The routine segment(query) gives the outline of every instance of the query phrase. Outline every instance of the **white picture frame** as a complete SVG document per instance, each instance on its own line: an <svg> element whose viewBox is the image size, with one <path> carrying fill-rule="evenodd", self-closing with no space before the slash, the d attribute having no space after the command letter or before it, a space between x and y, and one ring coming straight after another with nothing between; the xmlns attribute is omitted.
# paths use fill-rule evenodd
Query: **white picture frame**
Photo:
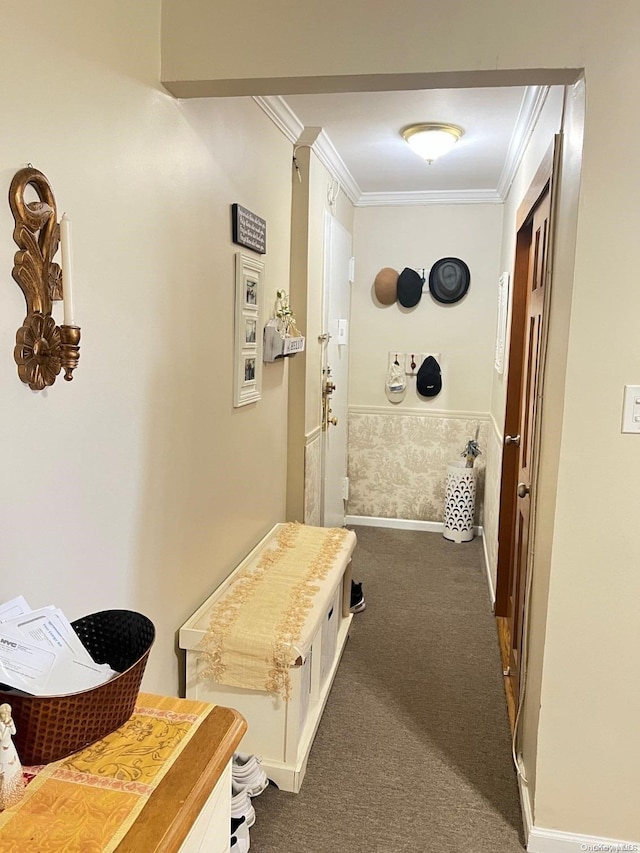
<svg viewBox="0 0 640 853"><path fill-rule="evenodd" d="M504 374L509 307L510 291L510 272L505 272L499 277L498 290L498 309L495 352L495 369L498 374Z"/></svg>
<svg viewBox="0 0 640 853"><path fill-rule="evenodd" d="M262 357L261 315L264 284L264 262L241 252L237 252L235 256L236 261L235 290L234 395L234 407L240 407L257 402L261 399Z"/></svg>

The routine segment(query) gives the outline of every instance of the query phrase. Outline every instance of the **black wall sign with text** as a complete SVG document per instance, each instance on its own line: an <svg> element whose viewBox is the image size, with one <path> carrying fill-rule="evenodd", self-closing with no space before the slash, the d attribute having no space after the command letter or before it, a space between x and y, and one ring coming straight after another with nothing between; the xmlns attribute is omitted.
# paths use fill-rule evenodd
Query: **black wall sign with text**
<svg viewBox="0 0 640 853"><path fill-rule="evenodd" d="M250 211L235 202L232 206L232 236L233 242L251 249L261 254L266 254L266 221Z"/></svg>

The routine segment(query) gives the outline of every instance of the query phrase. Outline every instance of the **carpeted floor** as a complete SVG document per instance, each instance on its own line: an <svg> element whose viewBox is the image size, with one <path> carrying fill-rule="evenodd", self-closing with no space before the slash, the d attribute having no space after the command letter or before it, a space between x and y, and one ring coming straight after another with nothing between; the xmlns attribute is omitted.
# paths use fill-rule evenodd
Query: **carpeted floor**
<svg viewBox="0 0 640 853"><path fill-rule="evenodd" d="M354 557L354 580L363 580L367 609L354 617L351 633L310 755L306 777L299 795L279 791L271 785L254 803L258 819L251 831L251 851L262 853L426 853L523 853L522 832L516 777L511 763L510 738L495 623L490 611L481 540L460 544L450 543L439 534L357 526L358 543Z"/></svg>

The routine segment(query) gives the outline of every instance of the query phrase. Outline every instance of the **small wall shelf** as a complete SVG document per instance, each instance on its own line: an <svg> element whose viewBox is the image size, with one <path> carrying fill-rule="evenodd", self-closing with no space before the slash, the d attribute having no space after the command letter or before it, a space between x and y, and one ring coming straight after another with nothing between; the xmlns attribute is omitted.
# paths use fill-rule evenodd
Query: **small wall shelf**
<svg viewBox="0 0 640 853"><path fill-rule="evenodd" d="M282 333L278 327L278 321L269 321L264 329L263 358L263 362L273 362L281 358L292 356L305 350L305 336L288 336Z"/></svg>

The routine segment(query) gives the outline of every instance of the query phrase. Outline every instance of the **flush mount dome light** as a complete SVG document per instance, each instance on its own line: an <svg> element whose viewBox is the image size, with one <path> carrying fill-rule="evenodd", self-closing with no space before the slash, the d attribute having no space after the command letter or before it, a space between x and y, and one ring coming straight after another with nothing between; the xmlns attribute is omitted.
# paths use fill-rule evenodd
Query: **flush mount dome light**
<svg viewBox="0 0 640 853"><path fill-rule="evenodd" d="M400 131L402 136L415 152L430 164L437 158L450 151L464 132L462 128L450 124L430 123L423 123L409 126Z"/></svg>

